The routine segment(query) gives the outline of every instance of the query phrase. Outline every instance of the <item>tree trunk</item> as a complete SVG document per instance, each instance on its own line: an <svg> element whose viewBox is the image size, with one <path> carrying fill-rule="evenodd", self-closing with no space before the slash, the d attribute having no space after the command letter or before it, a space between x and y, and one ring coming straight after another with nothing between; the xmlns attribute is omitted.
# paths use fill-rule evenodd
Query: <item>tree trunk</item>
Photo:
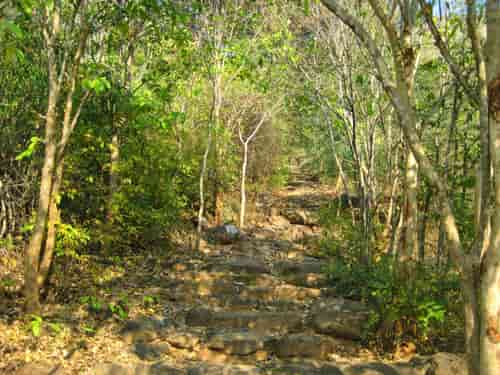
<svg viewBox="0 0 500 375"><path fill-rule="evenodd" d="M482 266L483 272L481 280L481 320L480 343L481 352L480 365L482 375L495 375L500 373L500 2L496 0L487 0L487 40L485 50L487 65L487 74L489 102L490 142L494 145L491 149L494 175L494 190L495 202L491 225L491 237L488 251L484 258Z"/></svg>
<svg viewBox="0 0 500 375"><path fill-rule="evenodd" d="M27 246L25 258L25 278L24 291L26 299L25 304L25 309L28 314L36 313L40 310L39 291L40 282L39 277L40 256L42 247L46 232L46 226L51 199L52 185L52 179L55 166L56 152L56 113L57 93L52 92L49 96L49 101L48 110L46 115L45 134L45 151L44 162L41 175L41 182L39 192L39 201L35 226L30 240Z"/></svg>
<svg viewBox="0 0 500 375"><path fill-rule="evenodd" d="M58 206L58 199L63 176L63 160L60 160L56 168L55 174L53 178L51 197L49 208L47 227L47 233L43 255L41 259L39 271L39 287L41 288L46 284L53 258L56 242L57 227L56 227L60 220L60 216Z"/></svg>
<svg viewBox="0 0 500 375"><path fill-rule="evenodd" d="M245 219L246 199L246 189L245 191L246 185L245 187L246 179L246 174L248 159L248 144L246 141L244 144L243 163L242 162L241 178L241 192L240 215L240 228L244 229L245 223Z"/></svg>
<svg viewBox="0 0 500 375"><path fill-rule="evenodd" d="M57 119L57 104L59 96L59 85L57 75L57 70L55 48L55 33L59 28L59 18L57 14L53 18L53 27L51 36L48 32L44 33L48 57L49 85L49 91L48 102L45 125L45 148L44 161L41 174L41 179L39 191L39 197L36 220L32 235L26 249L25 260L25 276L24 293L26 298L25 305L25 311L28 313L37 313L40 309L39 287L40 283L38 278L39 274L40 258L43 242L45 238L47 221L51 197L54 170L56 163L57 143L56 139L57 133L56 125Z"/></svg>

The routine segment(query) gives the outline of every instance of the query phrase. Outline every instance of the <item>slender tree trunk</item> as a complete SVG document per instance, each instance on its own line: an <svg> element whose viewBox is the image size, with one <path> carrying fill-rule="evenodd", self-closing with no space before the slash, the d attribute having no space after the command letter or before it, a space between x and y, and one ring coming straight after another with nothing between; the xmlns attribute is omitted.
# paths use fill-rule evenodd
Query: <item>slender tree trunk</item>
<svg viewBox="0 0 500 375"><path fill-rule="evenodd" d="M56 12L52 17L52 30L44 32L47 52L48 56L49 88L48 105L46 114L45 129L45 146L44 161L42 169L36 220L32 235L26 249L25 260L25 276L24 293L26 298L25 305L25 309L27 313L37 313L40 309L39 287L40 283L38 278L39 274L40 258L44 239L45 239L47 220L50 206L53 176L56 163L57 143L56 137L57 130L56 126L57 118L57 104L59 96L59 84L57 74L57 67L55 49L55 42L56 34L59 29L59 16Z"/></svg>
<svg viewBox="0 0 500 375"><path fill-rule="evenodd" d="M208 161L208 157L210 152L212 139L212 127L211 122L209 122L207 132L208 134L206 147L203 156L202 163L199 180L199 189L200 205L198 213L197 234L197 241L196 248L199 252L200 249L202 231L203 227L204 214L205 206L205 197L204 182L206 174Z"/></svg>
<svg viewBox="0 0 500 375"><path fill-rule="evenodd" d="M500 373L500 2L496 0L487 0L487 40L485 52L486 56L489 103L490 141L493 145L492 150L492 159L494 175L494 191L495 201L491 227L491 237L488 250L483 261L483 272L481 282L481 321L480 342L481 354L480 361L481 375L492 375Z"/></svg>
<svg viewBox="0 0 500 375"><path fill-rule="evenodd" d="M404 227L405 231L404 235L405 241L404 252L401 256L400 260L403 262L416 262L418 255L418 250L419 246L418 241L418 203L417 199L418 179L417 163L415 158L411 151L408 150L405 175L406 197L404 221Z"/></svg>
<svg viewBox="0 0 500 375"><path fill-rule="evenodd" d="M30 240L26 248L25 263L25 278L24 291L26 299L25 304L25 309L27 313L36 313L40 310L39 291L40 282L39 275L39 265L42 247L46 232L46 226L51 198L52 184L52 178L55 166L56 152L56 113L57 93L53 91L49 94L49 102L45 126L45 151L44 162L41 175L41 181L39 193L39 201L35 226Z"/></svg>
<svg viewBox="0 0 500 375"><path fill-rule="evenodd" d="M423 204L422 211L420 216L419 231L419 241L418 261L423 263L425 256L426 232L430 206L432 194L432 190L428 185L427 187Z"/></svg>
<svg viewBox="0 0 500 375"><path fill-rule="evenodd" d="M245 184L246 182L246 175L248 160L248 142L246 142L242 145L244 146L243 159L241 174L241 191L240 214L240 228L244 229L245 223L246 196Z"/></svg>
<svg viewBox="0 0 500 375"><path fill-rule="evenodd" d="M46 284L53 258L56 242L57 226L60 220L60 215L57 202L59 195L60 188L62 183L64 164L64 160L59 160L53 177L53 181L47 226L47 235L45 243L45 248L41 259L39 271L39 287L41 288Z"/></svg>

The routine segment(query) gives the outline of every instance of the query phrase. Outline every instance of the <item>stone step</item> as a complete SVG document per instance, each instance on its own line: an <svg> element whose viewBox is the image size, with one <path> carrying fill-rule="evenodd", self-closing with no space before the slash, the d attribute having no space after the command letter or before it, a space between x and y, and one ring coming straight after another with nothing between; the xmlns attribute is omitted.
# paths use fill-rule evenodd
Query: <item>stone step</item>
<svg viewBox="0 0 500 375"><path fill-rule="evenodd" d="M330 355L334 353L338 345L338 343L330 337L313 334L298 333L296 334L286 335L278 338L274 338L268 342L267 347L268 351L280 358L308 358L321 360L325 360L329 359Z"/></svg>
<svg viewBox="0 0 500 375"><path fill-rule="evenodd" d="M262 370L257 367L253 366L237 365L219 365L199 364L201 365L194 366L188 369L187 375L254 375L265 374Z"/></svg>
<svg viewBox="0 0 500 375"><path fill-rule="evenodd" d="M303 314L296 312L283 312L279 313L275 312L239 312L213 311L203 308L192 308L186 316L186 324L189 326L197 326L215 328L238 329L250 329L255 332L260 333L266 333L277 332L281 333L288 332L298 332L303 326Z"/></svg>
<svg viewBox="0 0 500 375"><path fill-rule="evenodd" d="M315 287L315 288L327 286L328 282L326 274L324 273L327 263L315 260L298 261L285 260L277 262L274 266L274 270L280 274L283 280L294 285L308 287Z"/></svg>
<svg viewBox="0 0 500 375"><path fill-rule="evenodd" d="M251 274L257 274L257 275L270 273L271 271L268 265L264 262L256 258L244 256L237 256L235 257L223 258L217 261L218 262L208 263L205 268L207 270L221 272L227 272Z"/></svg>
<svg viewBox="0 0 500 375"><path fill-rule="evenodd" d="M371 312L370 308L366 305L360 302L340 298L338 299L320 300L311 306L311 310L306 323L308 327L312 328L315 332L349 340L359 340L363 337L364 327L370 316Z"/></svg>
<svg viewBox="0 0 500 375"><path fill-rule="evenodd" d="M290 364L284 364L280 366L274 368L268 371L269 374L276 375L343 375L343 372L337 367L333 365L327 364L308 364L292 363Z"/></svg>

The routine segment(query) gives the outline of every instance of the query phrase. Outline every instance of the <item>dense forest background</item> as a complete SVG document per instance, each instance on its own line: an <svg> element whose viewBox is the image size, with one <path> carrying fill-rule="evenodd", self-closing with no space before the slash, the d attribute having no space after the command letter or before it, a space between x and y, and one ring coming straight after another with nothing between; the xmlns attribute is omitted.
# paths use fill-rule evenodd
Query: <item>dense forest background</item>
<svg viewBox="0 0 500 375"><path fill-rule="evenodd" d="M467 352L470 374L498 374L498 348L498 282L497 247L499 187L494 178L499 167L495 138L500 102L499 40L500 8L497 1L311 1L257 0L253 1L97 0L21 0L0 2L0 299L0 314L9 315L36 337L51 320L45 316L53 304L89 304L103 298L98 282L103 259L112 269L131 257L173 259L176 252L199 254L215 229L252 233L271 213L259 197L276 194L305 176L319 191L327 185L333 193L317 212L314 226L322 231L307 241L307 247L328 266L321 268L337 296L369 304L373 312L363 330L363 345L385 355L406 350L427 354L437 351ZM130 308L113 300L111 316L124 321ZM158 298L148 295L143 302L158 304ZM78 287L78 277L91 280Z"/></svg>

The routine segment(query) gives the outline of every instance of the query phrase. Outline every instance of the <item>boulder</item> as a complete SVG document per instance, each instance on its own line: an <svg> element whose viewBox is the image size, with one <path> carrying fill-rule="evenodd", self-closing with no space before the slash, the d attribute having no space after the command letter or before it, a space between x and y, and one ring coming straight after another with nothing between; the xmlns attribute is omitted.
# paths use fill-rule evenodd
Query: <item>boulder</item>
<svg viewBox="0 0 500 375"><path fill-rule="evenodd" d="M165 327L166 322L162 319L153 318L151 317L143 316L136 319L127 321L124 326L120 332L125 342L129 343L144 342L149 342L159 337L161 333Z"/></svg>
<svg viewBox="0 0 500 375"><path fill-rule="evenodd" d="M160 359L165 353L168 353L169 349L168 344L160 344L162 343L154 344L139 342L134 345L134 353L142 360L152 361Z"/></svg>
<svg viewBox="0 0 500 375"><path fill-rule="evenodd" d="M364 326L368 320L371 311L364 305L357 302L338 299L336 303L332 303L313 307L309 322L312 328L318 333L330 335L335 337L353 340L360 340L363 336L364 330Z"/></svg>
<svg viewBox="0 0 500 375"><path fill-rule="evenodd" d="M232 244L238 241L242 236L241 232L235 225L229 224L219 226L212 228L207 231L208 240L214 243L225 244Z"/></svg>
<svg viewBox="0 0 500 375"><path fill-rule="evenodd" d="M199 337L193 334L189 333L175 333L168 336L166 340L169 344L176 348L183 349L192 349L198 345L200 341Z"/></svg>
<svg viewBox="0 0 500 375"><path fill-rule="evenodd" d="M109 363L103 363L96 366L87 373L89 375L184 375L186 372L171 366L162 362L159 362L151 365L145 364L131 364Z"/></svg>
<svg viewBox="0 0 500 375"><path fill-rule="evenodd" d="M467 375L467 363L464 357L457 355L449 353L438 353L433 355L431 360L433 364L434 368L433 375Z"/></svg>
<svg viewBox="0 0 500 375"><path fill-rule="evenodd" d="M370 363L368 364L359 364L347 367L343 371L344 375L400 375L396 369L389 365L382 363Z"/></svg>
<svg viewBox="0 0 500 375"><path fill-rule="evenodd" d="M188 371L188 375L257 375L262 374L262 370L258 368L253 366L233 365L219 366L221 365L212 365L202 364L202 365L191 367Z"/></svg>
<svg viewBox="0 0 500 375"><path fill-rule="evenodd" d="M15 375L31 375L35 374L40 375L61 375L65 374L64 370L60 364L51 364L44 362L38 362L34 363L28 363L23 366L15 372Z"/></svg>
<svg viewBox="0 0 500 375"><path fill-rule="evenodd" d="M233 329L251 329L257 333L278 332L283 332L296 331L302 327L302 314L291 312L276 313L272 312L236 312L212 311L201 308L194 308L188 312L186 319L186 324L192 326Z"/></svg>
<svg viewBox="0 0 500 375"><path fill-rule="evenodd" d="M218 333L210 338L207 343L208 348L213 350L222 351L230 355L246 356L254 353L264 348L266 340L264 337L248 332L241 331L243 332Z"/></svg>
<svg viewBox="0 0 500 375"><path fill-rule="evenodd" d="M326 263L313 260L305 260L301 261L282 261L277 263L276 266L277 271L283 275L283 279L290 284L307 287L311 287L315 288L325 286L327 283L327 277L323 270L326 265Z"/></svg>
<svg viewBox="0 0 500 375"><path fill-rule="evenodd" d="M328 337L318 335L296 334L292 334L276 339L271 340L269 344L269 351L274 353L281 358L287 358L294 357L320 359L328 359L329 355L334 352L336 345L335 341Z"/></svg>
<svg viewBox="0 0 500 375"><path fill-rule="evenodd" d="M342 371L338 368L332 365L323 365L318 367L311 364L288 364L277 368L270 369L269 373L273 375L343 375Z"/></svg>

